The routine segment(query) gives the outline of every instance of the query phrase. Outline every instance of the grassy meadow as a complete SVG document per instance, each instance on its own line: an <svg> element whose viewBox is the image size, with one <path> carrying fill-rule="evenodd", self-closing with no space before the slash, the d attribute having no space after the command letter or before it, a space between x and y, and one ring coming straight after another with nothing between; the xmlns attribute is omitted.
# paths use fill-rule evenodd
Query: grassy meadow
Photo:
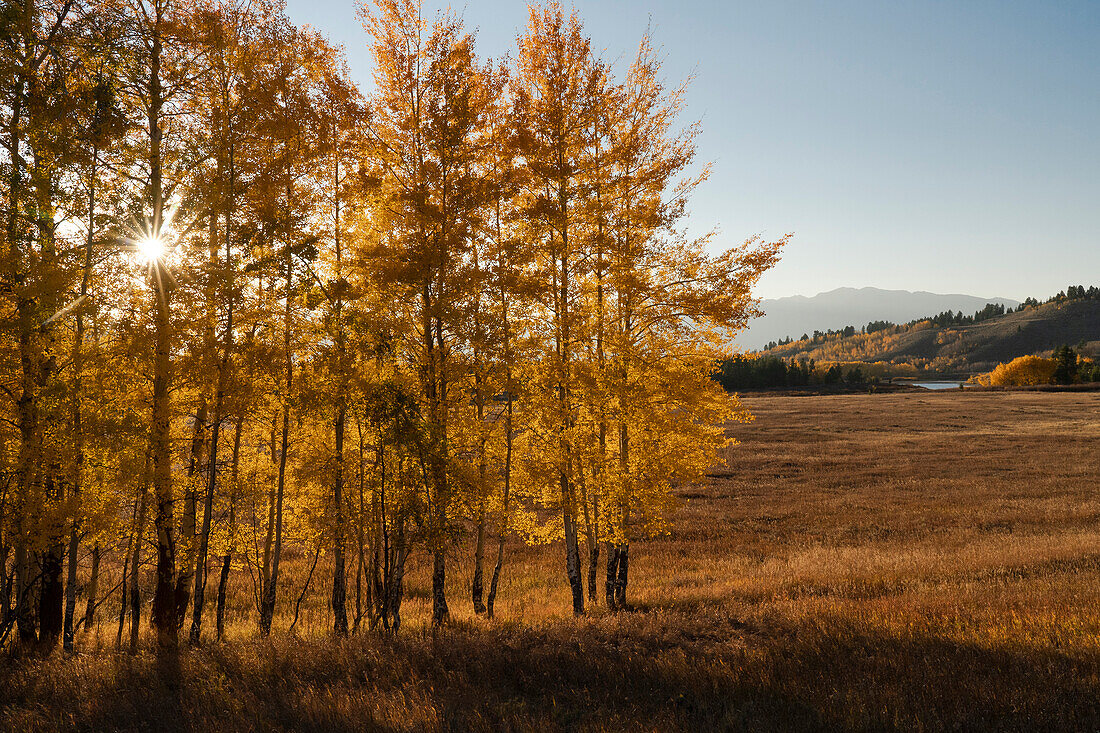
<svg viewBox="0 0 1100 733"><path fill-rule="evenodd" d="M363 631L346 642L330 639L326 557L319 564L293 634L286 633L312 557L292 557L272 640L256 640L248 572L235 569L228 642L182 653L176 664L114 651L116 599L101 606L98 626L79 637L76 658L57 654L44 664L6 661L0 667L0 730L480 730L1083 730L1100 728L1100 393L948 392L745 398L757 420L731 429L739 441L704 485L685 487L670 536L631 545L630 611L611 616L599 606L580 622L571 617L560 547L509 546L494 623L473 616L468 597L470 555L455 556L449 578L452 627L434 633L428 626L430 569L420 556L409 578L404 627L396 637Z"/></svg>

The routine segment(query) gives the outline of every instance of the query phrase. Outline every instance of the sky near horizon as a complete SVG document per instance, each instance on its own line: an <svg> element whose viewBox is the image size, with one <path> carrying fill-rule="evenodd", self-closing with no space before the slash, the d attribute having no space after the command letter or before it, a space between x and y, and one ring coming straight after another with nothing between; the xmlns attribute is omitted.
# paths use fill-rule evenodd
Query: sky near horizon
<svg viewBox="0 0 1100 733"><path fill-rule="evenodd" d="M664 70L670 83L695 75L688 92L685 121L702 119L699 158L713 162L712 176L696 193L691 208L691 232L720 231L715 246L729 246L757 233L769 238L795 233L781 261L760 283L756 294L769 298L862 286L1014 298L1049 297L1070 284L1100 284L1100 2L798 0L575 0L594 48L623 69L648 25L666 58ZM345 48L352 74L365 87L371 73L370 56L353 0L287 0L288 15L298 24L308 23ZM480 55L497 58L511 52L527 18L524 0L471 0L464 4L424 0L427 16L450 5L477 34Z"/></svg>

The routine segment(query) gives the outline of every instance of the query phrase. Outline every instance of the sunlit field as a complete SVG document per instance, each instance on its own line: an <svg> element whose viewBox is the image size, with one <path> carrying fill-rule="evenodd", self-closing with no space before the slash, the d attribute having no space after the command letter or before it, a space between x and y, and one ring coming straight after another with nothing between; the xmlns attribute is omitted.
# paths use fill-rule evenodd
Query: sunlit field
<svg viewBox="0 0 1100 733"><path fill-rule="evenodd" d="M100 607L97 627L78 638L78 659L57 655L45 664L10 661L0 668L0 728L7 730L153 728L211 730L704 730L715 729L1086 730L1100 725L1100 393L947 393L746 398L756 421L731 430L739 440L705 485L685 487L670 536L633 544L628 611L612 616L601 605L580 621L572 619L561 548L509 546L495 622L474 617L469 600L469 553L453 556L448 590L454 624L438 633L430 630L430 567L418 556L403 613L406 625L396 637L361 627L347 642L330 639L326 558L321 558L292 633L288 632L312 557L292 556L271 640L256 639L255 606L247 571L235 569L227 642L181 653L177 668L155 660L151 634L137 657L114 651L118 594ZM349 613L355 610L355 585L349 587Z"/></svg>

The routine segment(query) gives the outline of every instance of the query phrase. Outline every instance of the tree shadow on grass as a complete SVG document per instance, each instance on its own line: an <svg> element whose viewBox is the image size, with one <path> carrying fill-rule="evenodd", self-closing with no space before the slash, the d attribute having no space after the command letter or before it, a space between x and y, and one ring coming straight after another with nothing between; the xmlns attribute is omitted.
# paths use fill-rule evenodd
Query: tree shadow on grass
<svg viewBox="0 0 1100 733"><path fill-rule="evenodd" d="M215 647L181 655L179 688L172 690L152 657L92 659L76 670L57 659L39 669L10 667L0 671L0 728L115 730L539 730L901 730L924 729L1000 730L1083 730L1100 728L1100 662L1048 650L992 650L921 635L887 638L863 632L858 627L816 624L769 630L677 613L654 613L533 627L493 627L406 634L396 638L369 636L345 642L288 639Z"/></svg>

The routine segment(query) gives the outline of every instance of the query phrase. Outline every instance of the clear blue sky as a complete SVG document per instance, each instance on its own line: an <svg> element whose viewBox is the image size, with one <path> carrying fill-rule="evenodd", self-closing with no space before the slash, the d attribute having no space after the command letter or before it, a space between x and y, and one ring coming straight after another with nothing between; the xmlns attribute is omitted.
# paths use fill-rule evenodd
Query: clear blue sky
<svg viewBox="0 0 1100 733"><path fill-rule="evenodd" d="M773 237L792 230L796 236L780 264L761 281L759 296L813 295L845 284L1016 298L1050 296L1070 283L1100 284L1100 2L813 0L578 0L575 4L595 45L607 59L627 63L649 23L666 56L666 74L674 81L695 73L686 116L704 121L699 154L714 163L714 174L693 200L692 227L697 231L720 228L720 242L730 244L756 232ZM312 25L345 47L353 75L365 81L370 73L369 57L353 0L287 0L292 20ZM480 53L497 58L510 50L527 19L523 0L473 0L453 6L478 35ZM425 0L429 13L448 5Z"/></svg>

